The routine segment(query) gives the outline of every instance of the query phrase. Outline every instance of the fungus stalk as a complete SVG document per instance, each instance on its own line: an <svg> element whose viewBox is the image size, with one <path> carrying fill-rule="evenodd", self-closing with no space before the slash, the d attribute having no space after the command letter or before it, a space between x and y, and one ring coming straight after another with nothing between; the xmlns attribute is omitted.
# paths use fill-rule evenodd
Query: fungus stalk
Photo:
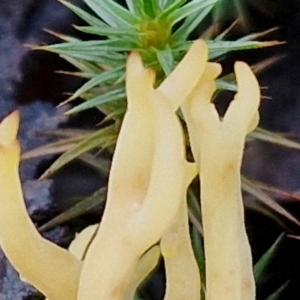
<svg viewBox="0 0 300 300"><path fill-rule="evenodd" d="M238 88L238 92L229 106L223 119L220 118L211 100L213 94L216 89L214 79L220 74L221 68L218 64L207 63L204 73L198 84L182 107L187 124L193 153L200 170L202 216L204 235L206 275L206 300L255 300L255 285L253 276L251 252L245 229L243 204L242 200L240 180L240 172L245 140L246 135L256 127L258 122L258 110L260 98L259 86L256 79L251 70L245 63L237 62L235 66Z"/></svg>
<svg viewBox="0 0 300 300"><path fill-rule="evenodd" d="M197 283L200 282L200 274L198 266L195 263L194 253L191 244L189 232L188 211L186 201L183 201L172 226L166 234L162 238L160 243L161 251L164 261L166 276L166 291L164 300L180 300L185 299L200 300L200 288Z"/></svg>

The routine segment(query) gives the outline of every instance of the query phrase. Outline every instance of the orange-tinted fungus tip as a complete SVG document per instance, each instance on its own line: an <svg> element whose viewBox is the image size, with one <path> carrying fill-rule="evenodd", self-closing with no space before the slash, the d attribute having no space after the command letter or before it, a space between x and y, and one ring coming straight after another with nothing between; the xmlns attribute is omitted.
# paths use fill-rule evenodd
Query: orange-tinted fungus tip
<svg viewBox="0 0 300 300"><path fill-rule="evenodd" d="M0 144L5 146L10 144L16 139L19 127L20 115L18 110L16 110L4 118L0 124Z"/></svg>

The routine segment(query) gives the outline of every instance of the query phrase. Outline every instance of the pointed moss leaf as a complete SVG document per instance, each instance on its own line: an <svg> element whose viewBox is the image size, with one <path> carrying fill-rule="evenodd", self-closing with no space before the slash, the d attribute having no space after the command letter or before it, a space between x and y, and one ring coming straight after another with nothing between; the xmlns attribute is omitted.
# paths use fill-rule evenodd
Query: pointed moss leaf
<svg viewBox="0 0 300 300"><path fill-rule="evenodd" d="M123 36L129 36L133 37L138 38L139 33L133 29L129 28L130 29L118 28L111 27L105 26L107 27L93 26L75 26L76 29L83 32L101 36L118 37Z"/></svg>
<svg viewBox="0 0 300 300"><path fill-rule="evenodd" d="M80 156L80 160L89 165L95 169L96 169L99 174L101 174L101 176L106 177L108 176L110 167L110 160L100 156L96 156L95 154L90 153L86 153Z"/></svg>
<svg viewBox="0 0 300 300"><path fill-rule="evenodd" d="M159 4L159 1L157 0L151 0L149 1L151 4L154 15L154 17L158 16L160 14L162 10ZM145 2L147 2L146 0Z"/></svg>
<svg viewBox="0 0 300 300"><path fill-rule="evenodd" d="M113 40L97 41L81 41L74 43L65 43L48 46L44 46L39 48L41 49L57 53L63 55L67 55L78 60L82 60L95 63L99 63L113 67L121 66L119 64L125 64L126 59L124 55L116 52L121 51L129 51L136 46L132 42L128 41L122 41L118 39Z"/></svg>
<svg viewBox="0 0 300 300"><path fill-rule="evenodd" d="M201 276L201 280L203 280L205 277L205 259L204 250L203 239L202 237L195 227L192 227L191 237L192 245L194 252L195 257L200 271Z"/></svg>
<svg viewBox="0 0 300 300"><path fill-rule="evenodd" d="M246 41L217 41L209 40L211 41L207 41L210 52L209 59L214 59L223 55L231 51L246 50L256 49L268 46L270 46L269 42Z"/></svg>
<svg viewBox="0 0 300 300"><path fill-rule="evenodd" d="M200 220L201 218L200 206L199 199L198 200L195 194L195 191L189 187L187 196L188 202L188 206L190 211L194 214L196 218Z"/></svg>
<svg viewBox="0 0 300 300"><path fill-rule="evenodd" d="M200 222L201 219L200 206L199 200L197 198L193 190L193 189L190 188L188 191L187 199L188 203L188 212L190 221L193 225L195 229L199 232L199 234L203 235L203 230L202 226Z"/></svg>
<svg viewBox="0 0 300 300"><path fill-rule="evenodd" d="M44 31L62 40L62 41L69 42L73 42L80 41L79 39L72 36L67 35L53 31L54 30L44 29ZM33 49L37 49L40 47L33 47Z"/></svg>
<svg viewBox="0 0 300 300"><path fill-rule="evenodd" d="M271 143L290 148L300 150L300 143L287 139L280 135L273 132L272 132L259 128L258 127L255 131L248 135L251 137L263 141Z"/></svg>
<svg viewBox="0 0 300 300"><path fill-rule="evenodd" d="M109 71L104 72L95 76L92 78L76 91L69 99L74 99L78 97L84 93L88 91L94 87L102 83L102 84L112 80L116 80L120 78L120 76L124 73L125 69L123 66L116 69Z"/></svg>
<svg viewBox="0 0 300 300"><path fill-rule="evenodd" d="M95 0L84 0L89 7L100 17L106 22L113 27L130 26L134 26L138 21L138 17L115 2L111 0L103 0L99 1Z"/></svg>
<svg viewBox="0 0 300 300"><path fill-rule="evenodd" d="M260 48L264 43L265 42L251 41L219 41L209 40L207 41L209 49L212 51L225 51L226 49L233 50L238 50L251 49Z"/></svg>
<svg viewBox="0 0 300 300"><path fill-rule="evenodd" d="M163 10L165 8L166 0L158 0L158 4L161 9Z"/></svg>
<svg viewBox="0 0 300 300"><path fill-rule="evenodd" d="M265 299L268 300L280 300L285 299L287 298L283 298L285 292L290 282L291 281L288 281L285 283L280 287L273 293Z"/></svg>
<svg viewBox="0 0 300 300"><path fill-rule="evenodd" d="M212 9L214 5L212 5L203 9L202 11L194 13L188 16L180 27L173 33L172 37L172 41L179 41L186 40L188 37L192 32L204 19Z"/></svg>
<svg viewBox="0 0 300 300"><path fill-rule="evenodd" d="M63 59L67 61L78 69L84 73L96 74L100 72L101 70L99 67L89 62L74 58L70 56L66 55L60 55Z"/></svg>
<svg viewBox="0 0 300 300"><path fill-rule="evenodd" d="M60 50L58 51L52 51L54 52L62 54L65 56L66 55L75 59L81 60L92 63L96 63L108 66L115 67L119 66L121 61L121 63L125 63L125 60L120 60L116 59L114 60L108 52L103 53L99 52L97 55L93 54L89 54L83 53L73 52L66 50Z"/></svg>
<svg viewBox="0 0 300 300"><path fill-rule="evenodd" d="M182 7L175 10L170 14L169 19L171 20L172 26L186 17L196 12L199 13L204 9L208 7L212 8L219 0L192 0L187 4Z"/></svg>
<svg viewBox="0 0 300 300"><path fill-rule="evenodd" d="M170 47L166 47L163 49L156 49L156 54L158 61L160 64L166 76L170 74L173 69L174 61L173 55L172 51Z"/></svg>
<svg viewBox="0 0 300 300"><path fill-rule="evenodd" d="M106 197L107 191L105 187L104 187L102 188L101 188L90 196L86 198L85 198L73 206L49 221L42 226L40 228L41 231L46 231L52 228L70 221L85 214L89 212L93 209L98 206L105 201Z"/></svg>
<svg viewBox="0 0 300 300"><path fill-rule="evenodd" d="M292 215L283 207L281 206L273 199L254 183L250 180L245 178L246 177L242 177L242 186L243 190L247 192L257 198L263 204L270 209L281 216L289 220L298 226L300 226L300 224L298 220Z"/></svg>
<svg viewBox="0 0 300 300"><path fill-rule="evenodd" d="M129 51L136 46L131 43L132 42L125 41L121 39L115 38L116 39L102 40L80 41L63 43L40 47L38 48L50 51L55 51L59 53L59 49L60 50L70 51L70 53L78 52L91 53L97 54L97 52L116 51Z"/></svg>
<svg viewBox="0 0 300 300"><path fill-rule="evenodd" d="M122 22L116 18L103 8L100 3L97 3L97 1L89 0L84 0L84 1L91 9L95 14L103 20L109 25L113 27L122 27Z"/></svg>
<svg viewBox="0 0 300 300"><path fill-rule="evenodd" d="M96 131L95 133L89 135L81 141L74 147L61 155L45 172L41 177L41 179L50 176L62 167L74 159L87 152L95 148L104 148L114 144L116 140L116 135L114 127L111 125Z"/></svg>
<svg viewBox="0 0 300 300"><path fill-rule="evenodd" d="M247 35L237 40L242 41L257 40L263 37L266 37L268 34L273 33L273 32L278 30L277 26L272 28L268 29L264 31L253 33ZM285 43L286 42L274 41L268 41L271 42Z"/></svg>
<svg viewBox="0 0 300 300"><path fill-rule="evenodd" d="M74 59L85 61L91 63L97 63L103 66L110 66L111 68L115 68L119 66L121 64L125 64L125 56L121 57L118 57L118 53L116 53L116 57L113 56L113 53L105 52L100 52L100 50L97 54L93 53L79 53L75 51L65 50L60 50L62 49L55 51L50 51L53 52L58 53L62 56L68 56Z"/></svg>
<svg viewBox="0 0 300 300"><path fill-rule="evenodd" d="M172 48L173 52L184 52L182 51L186 52L190 47L192 43L191 41L177 41L172 44Z"/></svg>
<svg viewBox="0 0 300 300"><path fill-rule="evenodd" d="M95 97L75 107L67 112L67 114L71 114L75 113L99 106L111 102L121 100L125 98L126 98L126 93L124 88L118 88L101 95Z"/></svg>
<svg viewBox="0 0 300 300"><path fill-rule="evenodd" d="M131 11L133 13L135 13L135 6L137 5L134 3L138 1L130 0L125 0L127 6L130 12Z"/></svg>
<svg viewBox="0 0 300 300"><path fill-rule="evenodd" d="M111 112L112 113L107 114L105 118L104 117L103 122L106 122L112 120L121 119L121 117L125 114L126 108L124 107L119 107L115 109Z"/></svg>
<svg viewBox="0 0 300 300"><path fill-rule="evenodd" d="M130 12L138 16L144 16L143 4L143 0L125 0L128 8Z"/></svg>
<svg viewBox="0 0 300 300"><path fill-rule="evenodd" d="M165 5L166 7L162 12L157 18L163 21L164 20L168 19L171 13L175 11L177 11L175 10L186 2L186 0L176 0L174 1L167 1L169 2Z"/></svg>
<svg viewBox="0 0 300 300"><path fill-rule="evenodd" d="M217 87L217 88L221 90L225 90L235 92L239 91L238 90L238 88L236 84L232 82L227 81L222 79L218 79L217 81L216 79Z"/></svg>
<svg viewBox="0 0 300 300"><path fill-rule="evenodd" d="M180 5L184 4L186 1L187 0L182 1L178 0L180 1L168 0L159 0L160 4L161 7L165 9L170 7L172 5L177 2L178 2L182 3Z"/></svg>
<svg viewBox="0 0 300 300"><path fill-rule="evenodd" d="M160 14L161 10L159 5L157 1L158 0L146 0L148 1L144 1L144 10L146 14L152 18L154 18Z"/></svg>
<svg viewBox="0 0 300 300"><path fill-rule="evenodd" d="M60 2L68 8L83 20L92 26L98 26L103 27L108 25L106 24L97 18L91 15L85 11L78 7L66 1L62 0L57 0Z"/></svg>
<svg viewBox="0 0 300 300"><path fill-rule="evenodd" d="M254 266L254 274L255 280L257 284L261 284L268 280L268 276L272 276L269 273L269 269L273 262L274 262L285 237L285 235L281 234L278 238L273 244L267 251L258 261Z"/></svg>
<svg viewBox="0 0 300 300"><path fill-rule="evenodd" d="M160 7L162 10L166 8L167 6L168 8L168 4L169 5L174 1L168 0L158 0L158 3Z"/></svg>
<svg viewBox="0 0 300 300"><path fill-rule="evenodd" d="M83 78L88 79L90 79L95 76L93 75L95 74L91 73L77 72L63 71L56 71L57 74L63 74L71 76Z"/></svg>

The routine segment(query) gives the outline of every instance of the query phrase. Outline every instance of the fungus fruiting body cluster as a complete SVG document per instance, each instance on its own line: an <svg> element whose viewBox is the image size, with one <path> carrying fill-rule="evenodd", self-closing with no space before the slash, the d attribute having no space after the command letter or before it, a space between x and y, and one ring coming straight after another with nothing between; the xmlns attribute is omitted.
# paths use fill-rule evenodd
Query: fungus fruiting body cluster
<svg viewBox="0 0 300 300"><path fill-rule="evenodd" d="M166 285L165 300L189 299L194 300L200 299L201 282L200 275L191 244L189 233L186 194L190 182L199 173L201 185L201 200L206 262L206 299L211 300L255 299L255 293L250 246L246 235L240 183L240 170L246 134L257 126L260 95L258 84L249 66L241 62L235 64L238 92L221 120L211 99L216 88L215 80L222 70L218 63L208 63L208 50L204 41L196 40L183 59L174 70L158 87L154 88L155 72L144 67L139 54L133 52L127 57L126 88L128 104L113 158L108 185L107 202L100 226L83 260L42 238L30 220L24 204L18 171L20 149L16 138L19 120L18 112L14 112L3 120L0 126L0 245L21 276L52 300L62 299L67 300L115 300L132 299L139 284L155 266L160 255L164 258L166 273ZM184 137L181 123L176 113L179 108L182 113L187 126L191 147L195 162L191 163L186 160Z"/></svg>

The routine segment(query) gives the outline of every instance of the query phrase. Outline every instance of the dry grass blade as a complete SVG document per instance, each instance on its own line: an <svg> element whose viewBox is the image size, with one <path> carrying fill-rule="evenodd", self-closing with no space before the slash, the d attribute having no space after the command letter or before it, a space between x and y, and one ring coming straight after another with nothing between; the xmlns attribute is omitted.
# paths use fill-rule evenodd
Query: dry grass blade
<svg viewBox="0 0 300 300"><path fill-rule="evenodd" d="M60 225L64 223L72 220L88 212L100 204L105 200L107 191L105 187L103 187L90 196L84 199L70 208L49 221L43 225L38 229L41 231L46 231L56 226Z"/></svg>
<svg viewBox="0 0 300 300"><path fill-rule="evenodd" d="M74 159L89 151L94 149L99 148L103 149L115 144L116 138L115 126L111 125L104 128L102 128L95 132L87 136L80 141L74 146L66 152L63 153L44 173L39 179L43 179L50 176L54 173L59 169Z"/></svg>
<svg viewBox="0 0 300 300"><path fill-rule="evenodd" d="M86 153L79 157L79 159L98 170L103 176L107 177L109 173L110 167L110 160L104 158L100 156L93 155L88 153Z"/></svg>
<svg viewBox="0 0 300 300"><path fill-rule="evenodd" d="M275 200L263 191L255 183L250 180L245 178L246 177L242 177L242 189L255 197L259 200L266 206L273 211L292 222L294 224L298 226L300 226L300 224L298 220L284 208L278 204Z"/></svg>
<svg viewBox="0 0 300 300"><path fill-rule="evenodd" d="M261 141L268 142L282 146L294 149L300 150L300 143L293 141L284 137L279 134L265 130L261 128L257 128L255 131L249 134L249 137L261 140Z"/></svg>
<svg viewBox="0 0 300 300"><path fill-rule="evenodd" d="M277 63L285 57L284 55L274 55L264 60L259 62L256 64L252 66L252 69L255 74L258 74L262 72L267 70L267 69L271 67L275 64Z"/></svg>
<svg viewBox="0 0 300 300"><path fill-rule="evenodd" d="M287 200L295 201L299 201L300 199L300 194L280 189L273 186L268 185L261 182L252 180L252 182L262 190L275 194L286 199Z"/></svg>
<svg viewBox="0 0 300 300"><path fill-rule="evenodd" d="M199 220L198 220L190 209L189 209L188 213L190 222L191 222L199 233L203 236L203 229L202 225Z"/></svg>
<svg viewBox="0 0 300 300"><path fill-rule="evenodd" d="M40 147L30 150L22 154L21 159L24 160L30 159L42 156L48 155L59 154L67 151L71 149L77 145L83 138L81 137L72 137L55 142L49 143Z"/></svg>
<svg viewBox="0 0 300 300"><path fill-rule="evenodd" d="M260 32L252 34L250 34L238 40L256 40L260 38L265 37L265 36L278 30L278 27L275 27L271 28L267 30Z"/></svg>

